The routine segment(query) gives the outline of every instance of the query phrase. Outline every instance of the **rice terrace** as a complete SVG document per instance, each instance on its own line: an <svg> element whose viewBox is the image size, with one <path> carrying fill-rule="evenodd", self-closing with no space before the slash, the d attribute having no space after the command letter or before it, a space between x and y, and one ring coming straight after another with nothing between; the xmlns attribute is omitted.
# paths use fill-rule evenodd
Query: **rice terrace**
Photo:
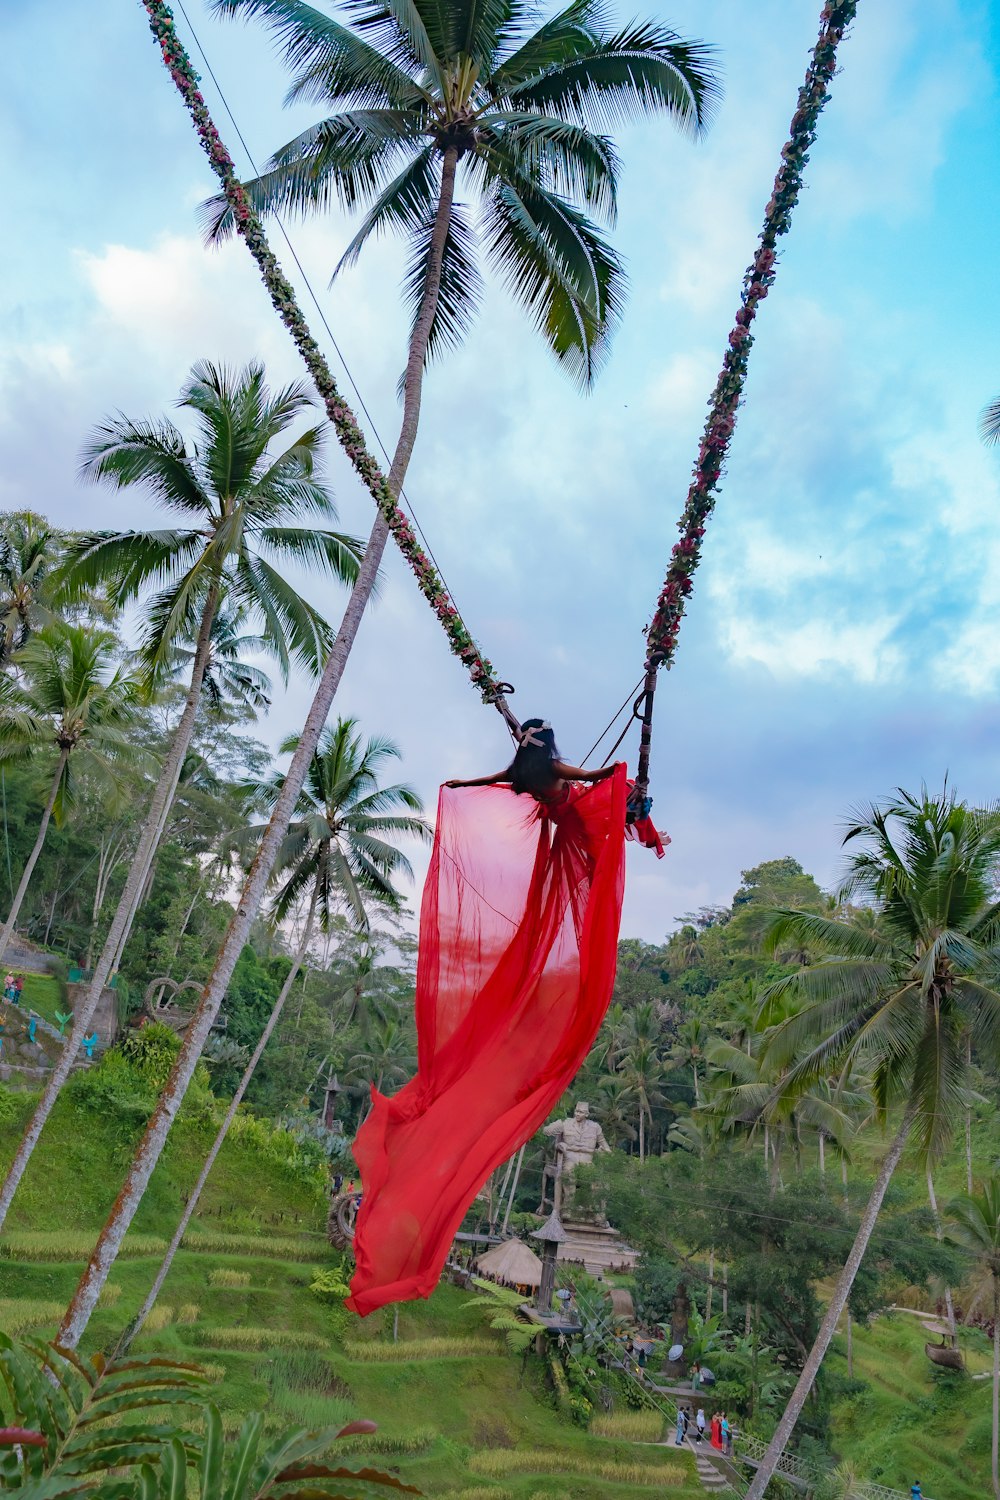
<svg viewBox="0 0 1000 1500"><path fill-rule="evenodd" d="M0 15L8 214L0 382L0 1487L29 1500L349 1500L405 1494L437 1500L697 1500L1000 1500L1000 370L999 5L993 0L649 0L233 0L10 0Z"/></svg>

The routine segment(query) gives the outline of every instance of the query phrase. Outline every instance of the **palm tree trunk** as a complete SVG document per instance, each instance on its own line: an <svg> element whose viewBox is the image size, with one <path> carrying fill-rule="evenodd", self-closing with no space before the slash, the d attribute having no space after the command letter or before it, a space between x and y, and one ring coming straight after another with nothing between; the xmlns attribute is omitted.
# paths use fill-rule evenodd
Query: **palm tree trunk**
<svg viewBox="0 0 1000 1500"><path fill-rule="evenodd" d="M916 1106L910 1105L906 1110L902 1123L883 1161L847 1260L837 1280L821 1326L798 1381L743 1500L763 1500L764 1493L791 1436L800 1413L812 1389L820 1367L846 1305L847 1299L874 1229L888 1186L906 1145L916 1114Z"/></svg>
<svg viewBox="0 0 1000 1500"><path fill-rule="evenodd" d="M254 922L366 609L373 591L389 531L388 521L380 510L370 537L339 629L318 684L298 744L212 970L171 1073L136 1152L131 1168L63 1319L57 1338L62 1347L76 1348L150 1180ZM387 482L394 499L401 489L416 438L427 344L437 307L443 253L450 222L458 152L450 147L444 156L440 192L428 255L428 271L421 306L413 327L404 381L404 413Z"/></svg>
<svg viewBox="0 0 1000 1500"><path fill-rule="evenodd" d="M1000 1281L994 1274L993 1285L993 1361L992 1384L992 1481L995 1500L1000 1500Z"/></svg>
<svg viewBox="0 0 1000 1500"><path fill-rule="evenodd" d="M819 1168L821 1176L825 1177L825 1133L821 1128L818 1133Z"/></svg>
<svg viewBox="0 0 1000 1500"><path fill-rule="evenodd" d="M312 932L319 893L319 880L314 885L307 921L291 967L263 1031L249 1060L197 1179L146 1299L123 1335L116 1352L116 1358L125 1355L144 1325L159 1295L201 1196L211 1171L269 1040L281 1016L288 996L304 960Z"/></svg>
<svg viewBox="0 0 1000 1500"><path fill-rule="evenodd" d="M501 1235L506 1234L513 1203L515 1199L525 1152L525 1145L523 1144L520 1149L518 1156L513 1178L501 1228Z"/></svg>
<svg viewBox="0 0 1000 1500"><path fill-rule="evenodd" d="M847 1371L849 1379L853 1379L854 1374L853 1357L853 1323L852 1316L848 1308L847 1315Z"/></svg>
<svg viewBox="0 0 1000 1500"><path fill-rule="evenodd" d="M965 1113L965 1142L966 1176L967 1180L966 1189L970 1196L973 1192L972 1149L972 1133L971 1126L972 1108L970 1103L967 1107ZM968 1075L971 1068L971 1032L966 1032L966 1085L968 1088Z"/></svg>
<svg viewBox="0 0 1000 1500"><path fill-rule="evenodd" d="M933 1180L932 1169L928 1166L926 1175L929 1201L934 1223L936 1239L941 1242L943 1238L943 1233ZM957 1339L955 1315L951 1286L945 1286L946 1313L951 1346L955 1347Z"/></svg>
<svg viewBox="0 0 1000 1500"><path fill-rule="evenodd" d="M644 1160L644 1112L640 1103L639 1114L639 1126L638 1139L639 1155L640 1165Z"/></svg>
<svg viewBox="0 0 1000 1500"><path fill-rule="evenodd" d="M722 1271L722 1315L724 1322L728 1317L728 1266L723 1264Z"/></svg>
<svg viewBox="0 0 1000 1500"><path fill-rule="evenodd" d="M707 1321L711 1318L714 1287L715 1251L714 1246L710 1248L709 1259L709 1276L706 1294L706 1311L705 1316Z"/></svg>
<svg viewBox="0 0 1000 1500"><path fill-rule="evenodd" d="M71 752L67 747L60 752L48 799L44 809L35 843L26 863L6 922L0 934L0 961L5 954L14 930L14 926L43 846L60 785Z"/></svg>
<svg viewBox="0 0 1000 1500"><path fill-rule="evenodd" d="M188 693L171 748L163 764L129 874L85 997L74 1008L74 1021L69 1040L58 1057L12 1162L0 1193L0 1229L40 1135L93 1020L105 986L131 928L153 856L165 809L173 798L194 726L211 645L211 630L219 600L219 590L214 584L209 590L201 621Z"/></svg>
<svg viewBox="0 0 1000 1500"><path fill-rule="evenodd" d="M700 1105L700 1099L699 1080L696 1059L692 1059L692 1066L694 1086L695 1105Z"/></svg>

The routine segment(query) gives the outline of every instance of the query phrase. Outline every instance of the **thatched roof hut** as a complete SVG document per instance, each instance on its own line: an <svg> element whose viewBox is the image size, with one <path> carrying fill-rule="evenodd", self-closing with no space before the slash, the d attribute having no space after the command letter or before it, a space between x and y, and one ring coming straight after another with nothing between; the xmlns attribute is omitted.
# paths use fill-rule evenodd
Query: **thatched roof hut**
<svg viewBox="0 0 1000 1500"><path fill-rule="evenodd" d="M541 1281L542 1263L539 1257L521 1240L514 1238L495 1246L477 1259L476 1272L498 1282L513 1286L538 1287Z"/></svg>

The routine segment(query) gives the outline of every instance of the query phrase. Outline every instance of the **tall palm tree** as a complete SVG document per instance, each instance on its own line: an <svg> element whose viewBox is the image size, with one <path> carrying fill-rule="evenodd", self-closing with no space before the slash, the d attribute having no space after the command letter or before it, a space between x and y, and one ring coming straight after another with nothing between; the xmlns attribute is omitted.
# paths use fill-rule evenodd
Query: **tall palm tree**
<svg viewBox="0 0 1000 1500"><path fill-rule="evenodd" d="M644 1037L631 1040L622 1056L619 1069L620 1076L632 1092L635 1101L638 1129L638 1151L640 1163L645 1160L647 1142L645 1128L647 1119L651 1130L654 1107L664 1102L664 1096L659 1086L663 1076L663 1068L655 1044Z"/></svg>
<svg viewBox="0 0 1000 1500"><path fill-rule="evenodd" d="M845 1079L860 1070L869 1077L877 1112L884 1121L893 1107L901 1108L894 1136L879 1169L852 1248L835 1285L815 1342L748 1492L747 1500L759 1500L791 1435L843 1311L893 1173L911 1136L919 1142L925 1161L934 1158L950 1140L965 1097L965 1028L970 1026L976 1047L993 1059L1000 1048L1000 996L994 984L1000 955L1000 903L992 899L993 871L1000 852L1000 809L971 810L946 788L940 795L899 793L884 807L867 808L848 828L844 843L857 843L841 896L860 896L880 905L878 925L795 911L776 913L768 940L772 950L796 938L826 957L778 982L771 993L793 993L802 1006L772 1031L767 1049L777 1067L787 1067L786 1086L795 1089L838 1068Z"/></svg>
<svg viewBox="0 0 1000 1500"><path fill-rule="evenodd" d="M52 819L61 824L74 799L76 768L80 760L98 762L130 756L129 726L134 722L138 690L135 678L115 662L117 643L109 633L58 622L42 628L16 656L23 686L4 679L0 701L0 761L32 759L55 750L55 763L34 846L28 856L6 921L0 933L0 961L5 954Z"/></svg>
<svg viewBox="0 0 1000 1500"><path fill-rule="evenodd" d="M995 1175L985 1181L978 1193L963 1193L949 1204L946 1213L950 1223L948 1238L974 1253L980 1274L980 1284L974 1290L973 1305L988 1291L991 1301L993 1332L992 1406L992 1481L995 1500L1000 1500L1000 1179Z"/></svg>
<svg viewBox="0 0 1000 1500"><path fill-rule="evenodd" d="M273 300L324 393L328 413L380 506L338 634L328 657L282 788L171 1076L139 1144L126 1183L105 1226L60 1327L60 1343L71 1348L78 1343L147 1186L258 911L371 594L416 439L425 364L447 271L449 287L465 272L445 246L460 239L451 218L456 169L467 148L456 134L458 119L444 119L440 179L433 220L426 228L426 250L402 383L403 413L399 436L384 484L337 389L255 220L247 223L247 237ZM360 106L368 88L375 102L384 97L384 81L399 73L407 79L406 58L430 56L428 24L447 13L421 0L399 21L387 11L383 21L362 16L358 27L386 46L383 51L309 7L290 4L285 16L305 22L301 36L309 65L325 60L344 83L336 95ZM541 89L548 74L548 48L558 48L563 92L593 100L615 118L648 108L666 98L666 81L656 87L639 56L592 53L592 33L584 26L578 40L588 53L578 68L570 59L575 13L568 12L536 34L535 69ZM143 0L164 54L220 176L231 185L231 165L214 132L169 18L152 0ZM544 236L538 236L534 262L539 304L561 309L578 288L571 267L554 260ZM605 331L581 313L580 348L588 340L591 369ZM558 149L551 156L538 149L564 181L569 158ZM467 48L451 54L456 75L473 72ZM612 313L606 280L602 299L595 295L592 273L589 307ZM453 34L472 45L480 26L459 25ZM464 659L481 660L469 639L459 647ZM445 0L470 22L478 17L463 11L464 0ZM317 25L322 46L318 61L310 53ZM706 69L700 118L712 86ZM588 180L587 154L584 150L578 176ZM438 612L449 629L452 610L444 606ZM352 149L350 137L342 143L346 162ZM592 252L587 261L597 271Z"/></svg>
<svg viewBox="0 0 1000 1500"><path fill-rule="evenodd" d="M213 621L203 680L203 698L212 708L221 710L224 705L232 704L254 713L269 708L272 697L272 685L267 674L249 660L252 655L268 654L267 641L260 635L246 630L250 610L245 605L227 599L220 606ZM189 676L195 657L195 641L176 640L171 646L170 675Z"/></svg>
<svg viewBox="0 0 1000 1500"><path fill-rule="evenodd" d="M481 257L527 311L555 354L586 387L593 381L620 313L624 289L623 266L591 215L609 226L615 222L619 161L606 127L658 110L687 130L702 130L718 91L706 47L683 40L661 23L637 20L615 30L598 0L576 0L549 20L522 0L489 6L461 0L405 6L368 0L341 6L340 19L300 0L214 0L218 13L261 18L277 36L293 76L286 102L315 102L329 113L276 151L263 174L245 186L257 211L327 209L334 201L365 214L336 271L353 264L370 238L388 230L404 234L410 249L405 292L417 316L431 274L435 225L443 229L440 292L424 355L454 347L466 333L482 299ZM235 221L224 196L208 205L213 235L231 231Z"/></svg>
<svg viewBox="0 0 1000 1500"><path fill-rule="evenodd" d="M317 671L330 644L330 627L282 575L285 564L298 560L319 566L326 575L347 581L357 576L356 545L323 524L293 525L301 515L318 524L335 519L333 501L315 473L322 429L309 427L276 454L270 447L312 402L301 383L269 393L262 366L254 362L238 372L199 362L183 388L179 404L195 416L199 442L191 447L170 420L136 421L117 415L96 430L85 452L82 476L126 490L139 485L182 524L170 530L86 533L69 538L61 585L69 597L101 585L120 609L153 588L144 608L143 661L152 683L170 663L178 642L196 641L185 704L159 774L130 870L85 997L76 1006L72 1039L51 1074L0 1191L0 1227L36 1143L130 931L194 732L217 613L226 599L259 621L262 645L286 673L291 655Z"/></svg>
<svg viewBox="0 0 1000 1500"><path fill-rule="evenodd" d="M294 957L271 1013L246 1066L148 1294L118 1349L128 1348L144 1324L162 1288L217 1157L305 959L317 917L322 930L326 931L338 909L346 909L358 928L368 929L370 903L396 907L400 899L392 880L402 874L413 876L410 864L394 841L402 837L429 838L419 796L406 784L380 785L378 772L385 761L399 756L398 748L387 739L371 739L363 746L354 720L340 720L325 732L300 797L299 816L289 830L283 863L284 878L276 895L271 916L276 923L287 921L304 896L309 904ZM258 789L262 801L274 800L281 788L280 774ZM282 745L283 754L295 750L295 738Z"/></svg>
<svg viewBox="0 0 1000 1500"><path fill-rule="evenodd" d="M33 632L51 620L47 586L60 554L60 538L44 518L28 510L4 515L0 521L0 670L7 670L14 653L26 645Z"/></svg>
<svg viewBox="0 0 1000 1500"><path fill-rule="evenodd" d="M371 1027L364 1046L348 1060L349 1071L367 1086L370 1082L378 1091L395 1084L402 1084L411 1076L416 1064L415 1038L411 1018L398 1015L374 1023Z"/></svg>
<svg viewBox="0 0 1000 1500"><path fill-rule="evenodd" d="M404 784L380 785L380 772L386 761L399 758L398 746L379 736L362 743L356 720L342 718L323 732L278 860L286 873L274 899L274 916L282 922L316 883L322 926L327 932L338 910L345 910L357 930L368 931L371 902L396 910L400 901L394 882L401 875L412 876L411 866L396 844L400 838L429 839L429 829L421 815L423 804L416 791ZM256 790L265 805L275 803L284 781L279 773ZM280 754L294 753L299 736L290 736L280 746Z"/></svg>
<svg viewBox="0 0 1000 1500"><path fill-rule="evenodd" d="M704 1062L710 1037L710 1033L706 1024L696 1016L684 1022L678 1029L678 1042L670 1051L671 1060L689 1065L692 1071L695 1105L701 1104L699 1072L699 1063Z"/></svg>

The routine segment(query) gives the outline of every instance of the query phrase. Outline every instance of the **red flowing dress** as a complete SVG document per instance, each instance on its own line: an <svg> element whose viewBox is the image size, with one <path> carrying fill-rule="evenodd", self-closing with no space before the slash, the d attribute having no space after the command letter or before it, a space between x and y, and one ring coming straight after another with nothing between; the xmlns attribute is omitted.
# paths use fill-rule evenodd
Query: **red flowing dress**
<svg viewBox="0 0 1000 1500"><path fill-rule="evenodd" d="M418 1074L391 1099L372 1090L372 1109L354 1143L363 1189L354 1242L356 1269L347 1306L364 1315L385 1304L432 1294L467 1207L490 1173L540 1127L584 1061L608 1008L614 982L624 880L626 769L618 765L611 777L595 784L571 785L558 804L542 805L503 786L441 789L433 852L423 894L416 990Z"/></svg>

